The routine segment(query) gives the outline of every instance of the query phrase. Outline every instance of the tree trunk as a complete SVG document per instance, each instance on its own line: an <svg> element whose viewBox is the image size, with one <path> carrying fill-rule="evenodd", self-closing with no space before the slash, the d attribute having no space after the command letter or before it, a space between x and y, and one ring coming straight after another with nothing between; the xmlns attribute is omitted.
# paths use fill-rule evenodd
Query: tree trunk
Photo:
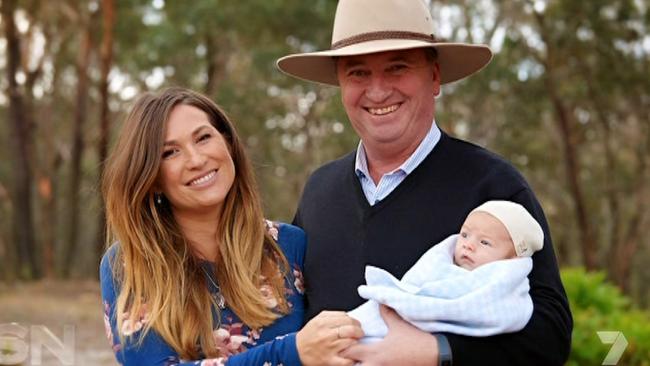
<svg viewBox="0 0 650 366"><path fill-rule="evenodd" d="M79 201L79 192L81 184L81 163L84 146L83 135L83 127L87 119L88 85L88 69L90 61L90 54L92 47L92 18L86 25L80 43L79 52L77 58L77 81L76 108L74 118L73 145L71 159L71 172L69 190L68 195L69 199L68 204L70 211L70 220L68 224L63 267L62 272L64 278L69 278L76 257L79 228L79 216L80 212Z"/></svg>
<svg viewBox="0 0 650 366"><path fill-rule="evenodd" d="M206 68L207 79L204 88L204 95L212 96L217 89L223 78L227 61L228 50L230 49L229 44L229 39L227 34L215 38L212 33L208 32L204 36L206 48L206 54L205 58L207 63Z"/></svg>
<svg viewBox="0 0 650 366"><path fill-rule="evenodd" d="M629 225L627 231L624 236L617 245L615 253L615 263L612 274L615 282L625 293L628 293L630 285L630 276L633 259L639 247L639 243L643 240L643 235L647 213L648 191L648 184L647 180L648 170L648 157L650 154L650 138L646 137L646 141L637 149L637 158L638 162L637 171L638 172L634 190L635 204L634 212L632 216L629 220ZM645 130L645 134L647 137L649 131Z"/></svg>
<svg viewBox="0 0 650 366"><path fill-rule="evenodd" d="M555 122L560 132L565 159L564 158L566 176L574 206L576 218L578 224L580 241L583 262L587 270L591 271L597 269L597 243L594 230L589 220L584 196L579 176L581 168L572 129L572 120L565 104L559 94L555 79L555 67L553 50L553 45L549 42L543 15L536 12L534 14L540 29L540 35L547 49L546 57L542 61L545 68L544 80L546 89L554 109L556 116Z"/></svg>
<svg viewBox="0 0 650 366"><path fill-rule="evenodd" d="M614 282L625 293L629 293L631 267L634 255L637 251L638 243L642 240L641 233L645 219L647 187L646 179L648 166L647 158L650 153L650 139L640 142L636 152L636 165L633 169L636 173L631 198L635 205L632 215L624 218L618 203L624 201L619 192L628 191L623 187L617 187L614 178L618 162L615 157L612 136L612 131L606 111L614 109L608 105L610 100L598 92L597 86L592 82L596 79L584 59L579 59L580 67L587 90L587 94L595 112L595 119L602 128L603 138L602 142L605 160L605 171L609 173L604 176L605 192L605 197L610 213L611 232L608 240L610 245L607 258L608 262L609 274ZM625 108L634 116L636 110L639 121L644 118L645 109L641 107ZM639 136L647 136L648 131L644 131L643 126L639 126ZM628 228L624 229L626 223Z"/></svg>
<svg viewBox="0 0 650 366"><path fill-rule="evenodd" d="M42 261L44 276L48 278L53 278L57 275L56 258L56 234L57 222L56 207L57 197L56 193L57 179L57 173L62 161L61 155L57 149L55 141L56 135L54 130L52 101L50 97L47 103L39 113L41 143L43 147L41 151L42 155L39 160L38 169L36 174L37 178L40 207L40 225L42 249ZM56 71L54 71L53 84L56 85Z"/></svg>
<svg viewBox="0 0 650 366"><path fill-rule="evenodd" d="M40 278L40 270L36 260L36 249L34 235L32 204L32 176L29 149L31 141L31 129L25 117L24 100L16 80L21 57L19 39L13 16L16 5L16 0L3 0L1 7L2 20L7 44L6 48L7 60L6 72L8 83L7 94L9 98L9 119L11 127L10 142L12 157L13 193L13 217L14 241L17 250L19 263L18 274L21 278Z"/></svg>
<svg viewBox="0 0 650 366"><path fill-rule="evenodd" d="M115 7L114 0L102 0L103 26L103 35L100 52L101 64L101 73L100 88L101 98L100 121L100 133L98 150L99 162L99 178L100 186L104 168L104 163L107 157L110 126L109 93L108 88L109 82L108 77L112 63L113 55L113 29L115 21ZM101 256L105 247L105 233L106 227L103 200L100 195L101 201L99 219L96 237L96 249L98 261Z"/></svg>
<svg viewBox="0 0 650 366"><path fill-rule="evenodd" d="M40 128L42 132L40 136L44 154L40 159L36 174L38 185L40 216L39 222L42 247L42 261L44 277L51 278L55 277L57 273L56 268L55 252L56 234L56 207L57 197L56 193L57 173L62 161L61 156L55 145L55 135L52 117L52 103L50 100L40 113Z"/></svg>
<svg viewBox="0 0 650 366"><path fill-rule="evenodd" d="M0 262L9 264L10 262L8 256L8 251L3 238L2 232L0 232ZM5 282L3 281L10 282L8 278L10 275L8 270L7 265L3 265L3 267L0 271L0 281Z"/></svg>
<svg viewBox="0 0 650 366"><path fill-rule="evenodd" d="M557 93L554 82L552 79L552 70L547 69L546 84L547 89L556 113L556 122L561 135L563 145L565 169L571 195L573 199L576 217L578 223L583 262L587 270L595 270L597 267L597 244L592 226L589 221L587 213L586 204L579 176L581 170L572 130L571 129L571 121L566 107Z"/></svg>
<svg viewBox="0 0 650 366"><path fill-rule="evenodd" d="M217 52L215 42L211 32L207 32L205 36L206 50L206 56L207 66L206 68L207 78L204 89L204 93L210 97L213 93L216 87L217 65L216 54Z"/></svg>
<svg viewBox="0 0 650 366"><path fill-rule="evenodd" d="M43 175L38 178L38 189L41 200L42 218L41 228L42 240L42 259L44 275L47 278L53 278L55 274L54 267L54 240L55 242L54 227L50 223L51 214L54 208L54 196L52 190L52 180L50 176L46 175Z"/></svg>
<svg viewBox="0 0 650 366"><path fill-rule="evenodd" d="M607 257L609 272L615 283L622 289L626 289L628 276L623 272L628 271L631 263L631 257L627 250L635 241L631 242L624 237L620 206L619 188L615 186L614 175L616 164L617 166L613 150L612 133L605 110L607 98L601 98L596 88L593 84L593 79L584 60L580 60L584 80L587 87L587 94L595 112L595 119L602 128L603 138L602 142L605 160L605 171L610 173L604 175L605 197L610 214L611 231L608 241L610 246ZM629 220L630 236L636 230L635 226L641 223L638 219Z"/></svg>
<svg viewBox="0 0 650 366"><path fill-rule="evenodd" d="M4 281L9 283L13 282L16 273L14 265L15 261L15 257L13 251L14 248L7 245L7 241L5 239L6 232L5 231L5 223L0 221L0 263L4 263L0 271L0 281ZM9 193L0 181L0 212L9 214L11 211L11 205Z"/></svg>

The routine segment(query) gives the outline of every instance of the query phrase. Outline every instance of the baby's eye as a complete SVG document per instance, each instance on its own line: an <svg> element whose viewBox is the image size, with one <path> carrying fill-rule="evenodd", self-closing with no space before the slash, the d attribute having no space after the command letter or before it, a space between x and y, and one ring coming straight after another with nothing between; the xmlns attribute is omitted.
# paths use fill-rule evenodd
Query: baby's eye
<svg viewBox="0 0 650 366"><path fill-rule="evenodd" d="M467 238L468 234L465 232L461 232L460 236L463 238Z"/></svg>
<svg viewBox="0 0 650 366"><path fill-rule="evenodd" d="M489 241L485 240L481 240L480 242L482 245L491 246L491 243Z"/></svg>

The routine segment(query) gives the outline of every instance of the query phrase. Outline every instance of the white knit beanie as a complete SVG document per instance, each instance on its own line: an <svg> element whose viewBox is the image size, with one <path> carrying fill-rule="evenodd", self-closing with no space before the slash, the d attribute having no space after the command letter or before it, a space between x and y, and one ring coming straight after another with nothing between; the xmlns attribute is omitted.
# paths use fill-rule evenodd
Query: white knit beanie
<svg viewBox="0 0 650 366"><path fill-rule="evenodd" d="M542 228L539 224L528 212L524 207L519 204L510 201L496 200L486 202L474 209L471 213L480 211L487 213L493 216L503 223L509 234L514 244L515 250L518 257L528 257L543 247L544 235Z"/></svg>

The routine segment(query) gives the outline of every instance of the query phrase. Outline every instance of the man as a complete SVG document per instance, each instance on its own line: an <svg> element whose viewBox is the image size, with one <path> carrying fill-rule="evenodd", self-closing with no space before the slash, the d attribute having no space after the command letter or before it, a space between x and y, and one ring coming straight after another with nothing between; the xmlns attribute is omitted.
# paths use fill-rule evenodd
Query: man
<svg viewBox="0 0 650 366"><path fill-rule="evenodd" d="M487 46L438 42L434 35L431 17L426 5L419 0L340 0L335 17L331 50L287 56L278 60L278 66L283 72L305 80L340 86L343 105L351 123L361 140L356 151L315 171L306 184L294 221L307 232L309 242L305 260L305 278L307 286L307 319L324 309L349 310L363 303L356 290L364 281L364 267L368 264L383 268L399 279L430 246L458 230L467 214L485 201L496 199L514 201L524 206L543 227L545 236L544 248L533 256L533 269L529 276L534 309L530 322L520 332L480 338L450 334L428 334L413 327L384 307L381 312L389 328L388 336L376 344L352 346L343 355L366 364L441 365L561 365L569 355L572 320L565 292L561 283L547 223L542 210L530 187L512 165L489 151L449 136L438 128L435 122L435 96L439 95L441 85L463 78L479 70L489 62L492 54Z"/></svg>

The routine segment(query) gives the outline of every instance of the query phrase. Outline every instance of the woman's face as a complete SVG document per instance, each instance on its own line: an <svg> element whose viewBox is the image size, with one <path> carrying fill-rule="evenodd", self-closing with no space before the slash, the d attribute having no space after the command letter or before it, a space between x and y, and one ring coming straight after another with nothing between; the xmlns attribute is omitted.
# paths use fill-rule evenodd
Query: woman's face
<svg viewBox="0 0 650 366"><path fill-rule="evenodd" d="M210 122L207 114L198 108L187 105L178 105L172 111L166 126L162 159L158 179L158 185L170 203L174 214L211 212L215 209L219 210L233 184L235 176L235 169L228 145L225 139Z"/></svg>

